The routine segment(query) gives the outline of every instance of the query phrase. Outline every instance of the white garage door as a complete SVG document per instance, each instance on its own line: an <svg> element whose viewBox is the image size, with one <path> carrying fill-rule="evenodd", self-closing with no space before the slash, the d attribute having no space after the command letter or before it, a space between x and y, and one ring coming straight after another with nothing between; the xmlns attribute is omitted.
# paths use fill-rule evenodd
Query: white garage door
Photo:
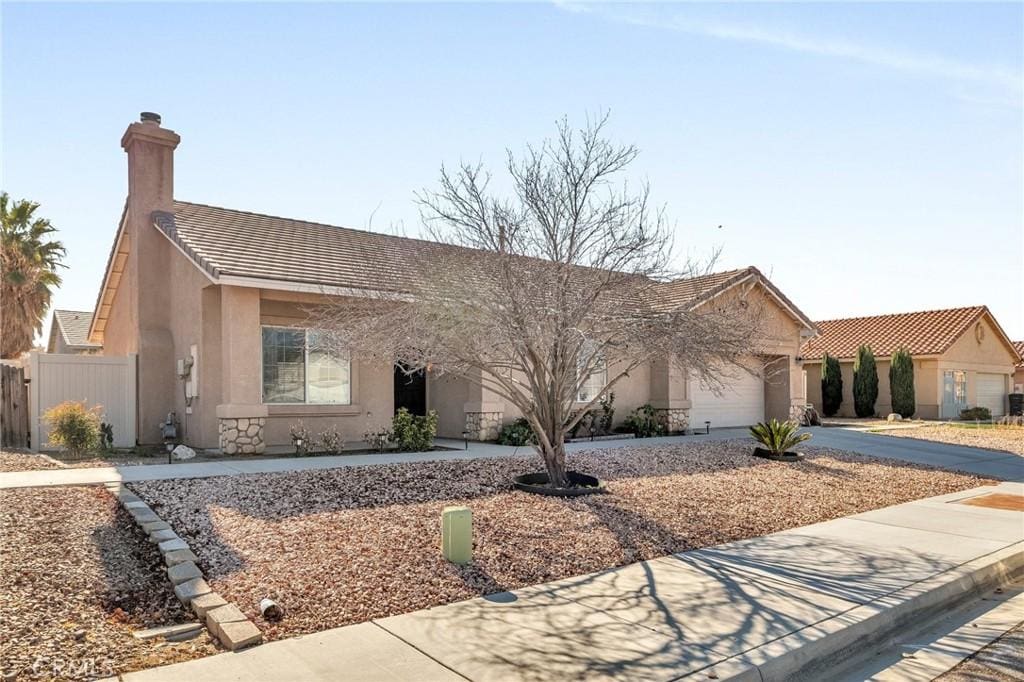
<svg viewBox="0 0 1024 682"><path fill-rule="evenodd" d="M1005 375L980 373L977 375L977 405L989 408L993 417L1003 416L1005 412L1004 403L1007 395Z"/></svg>
<svg viewBox="0 0 1024 682"><path fill-rule="evenodd" d="M744 426L754 424L764 419L764 382L760 377L736 368L730 368L722 381L725 385L717 395L711 388L696 379L690 381L690 395L692 406L690 412L690 428L703 429L705 421L711 421L711 428L730 426Z"/></svg>

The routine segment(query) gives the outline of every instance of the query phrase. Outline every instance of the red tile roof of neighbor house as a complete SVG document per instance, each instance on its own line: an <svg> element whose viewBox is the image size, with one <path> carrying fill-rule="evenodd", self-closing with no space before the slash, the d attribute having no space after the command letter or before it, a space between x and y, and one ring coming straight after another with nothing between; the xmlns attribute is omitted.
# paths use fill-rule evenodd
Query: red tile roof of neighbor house
<svg viewBox="0 0 1024 682"><path fill-rule="evenodd" d="M1024 367L1024 341L1014 341L1013 345L1018 354L1022 358L1020 362L1015 366L1020 367Z"/></svg>
<svg viewBox="0 0 1024 682"><path fill-rule="evenodd" d="M192 260L212 278L227 283L233 278L261 280L267 288L296 284L328 293L371 291L398 293L410 291L412 281L420 270L414 264L427 258L460 252L474 258L473 250L441 243L179 201L174 201L174 213L158 212L153 213L155 225ZM698 304L747 279L756 278L803 323L813 330L813 323L754 267L667 282L658 288L664 293L663 304L667 307Z"/></svg>
<svg viewBox="0 0 1024 682"><path fill-rule="evenodd" d="M933 355L943 353L984 314L988 314L999 333L1004 335L985 305L949 309L830 320L817 322L821 334L803 345L802 354L806 360L820 359L826 353L842 359L855 357L859 346L863 344L869 345L876 356L887 356L903 346L912 355Z"/></svg>

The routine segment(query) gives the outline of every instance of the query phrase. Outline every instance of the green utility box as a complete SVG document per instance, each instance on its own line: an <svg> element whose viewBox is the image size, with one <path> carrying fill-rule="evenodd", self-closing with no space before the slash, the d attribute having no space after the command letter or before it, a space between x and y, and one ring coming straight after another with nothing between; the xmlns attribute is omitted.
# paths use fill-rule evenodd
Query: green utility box
<svg viewBox="0 0 1024 682"><path fill-rule="evenodd" d="M444 557L451 562L462 565L470 563L472 559L472 514L470 508L463 506L452 506L444 508L442 515L442 552Z"/></svg>

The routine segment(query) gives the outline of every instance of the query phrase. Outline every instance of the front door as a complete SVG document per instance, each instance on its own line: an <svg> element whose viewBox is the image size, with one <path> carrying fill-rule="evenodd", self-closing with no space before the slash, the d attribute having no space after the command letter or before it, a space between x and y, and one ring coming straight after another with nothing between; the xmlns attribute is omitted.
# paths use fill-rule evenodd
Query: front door
<svg viewBox="0 0 1024 682"><path fill-rule="evenodd" d="M402 366L396 365L394 369L394 409L396 413L404 406L412 415L426 415L426 378L423 369L408 375Z"/></svg>
<svg viewBox="0 0 1024 682"><path fill-rule="evenodd" d="M967 391L966 382L967 384L966 372L959 370L946 370L943 376L943 402L940 418L954 419L959 417L961 411L967 407L966 395Z"/></svg>

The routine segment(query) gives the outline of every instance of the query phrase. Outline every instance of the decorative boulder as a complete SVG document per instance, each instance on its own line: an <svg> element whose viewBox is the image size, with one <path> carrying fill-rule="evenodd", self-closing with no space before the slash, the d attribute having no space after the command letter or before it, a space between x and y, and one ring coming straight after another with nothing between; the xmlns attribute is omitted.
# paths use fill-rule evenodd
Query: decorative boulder
<svg viewBox="0 0 1024 682"><path fill-rule="evenodd" d="M903 420L903 418L900 414L896 413L890 413L887 417L887 422L898 422Z"/></svg>
<svg viewBox="0 0 1024 682"><path fill-rule="evenodd" d="M192 449L184 445L178 445L172 452L173 459L178 460L186 460L194 458L196 456L196 452Z"/></svg>

